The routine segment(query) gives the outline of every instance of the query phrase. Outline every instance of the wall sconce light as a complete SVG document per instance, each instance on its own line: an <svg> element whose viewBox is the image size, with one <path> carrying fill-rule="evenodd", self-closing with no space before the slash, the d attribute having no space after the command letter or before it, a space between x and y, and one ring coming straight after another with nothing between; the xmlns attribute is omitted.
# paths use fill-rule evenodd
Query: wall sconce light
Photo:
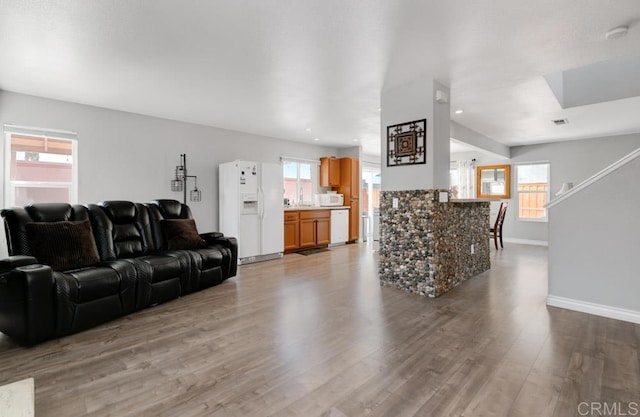
<svg viewBox="0 0 640 417"><path fill-rule="evenodd" d="M178 192L183 191L183 203L186 204L186 197L187 193L186 188L186 183L189 178L194 178L195 184L194 189L189 192L190 201L197 202L201 202L201 190L198 189L197 184L197 176L193 175L188 175L186 159L186 154L180 154L180 164L175 167L175 178L170 182L171 191Z"/></svg>
<svg viewBox="0 0 640 417"><path fill-rule="evenodd" d="M176 192L183 191L184 187L184 175L183 166L177 166L175 170L175 179L171 180L171 190Z"/></svg>
<svg viewBox="0 0 640 417"><path fill-rule="evenodd" d="M566 182L564 183L563 183L561 188L555 195L555 196L559 196L567 192L574 187L572 182Z"/></svg>
<svg viewBox="0 0 640 417"><path fill-rule="evenodd" d="M194 189L190 191L189 196L190 194L190 201L196 202L200 202L201 200L201 190L198 189L197 184L197 177L194 176L195 182L195 184Z"/></svg>

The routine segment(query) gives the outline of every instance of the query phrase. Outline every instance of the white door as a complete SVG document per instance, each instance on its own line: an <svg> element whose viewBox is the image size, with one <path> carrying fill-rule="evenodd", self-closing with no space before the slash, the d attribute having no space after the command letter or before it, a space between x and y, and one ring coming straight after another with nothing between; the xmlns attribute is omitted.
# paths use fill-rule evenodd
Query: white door
<svg viewBox="0 0 640 417"><path fill-rule="evenodd" d="M267 163L261 163L261 180L260 192L262 205L261 209L262 225L261 237L262 245L262 254L270 254L284 252L284 208L283 199L284 191L283 168L281 164Z"/></svg>

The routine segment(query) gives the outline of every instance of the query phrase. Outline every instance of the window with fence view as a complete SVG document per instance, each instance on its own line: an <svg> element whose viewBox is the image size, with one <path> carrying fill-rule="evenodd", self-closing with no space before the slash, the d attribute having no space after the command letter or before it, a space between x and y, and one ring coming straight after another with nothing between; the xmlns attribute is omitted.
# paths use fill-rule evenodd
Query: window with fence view
<svg viewBox="0 0 640 417"><path fill-rule="evenodd" d="M313 201L313 196L316 191L314 185L314 180L316 176L317 165L295 161L284 161L283 165L284 187L284 198L288 199L291 205L312 205Z"/></svg>
<svg viewBox="0 0 640 417"><path fill-rule="evenodd" d="M51 137L47 135L32 134L13 131L5 129L6 145L5 162L9 169L5 182L5 206L20 206L32 203L58 202L77 203L77 190L74 167L74 156L75 140L64 138Z"/></svg>
<svg viewBox="0 0 640 417"><path fill-rule="evenodd" d="M549 200L549 163L537 163L535 164L517 165L517 182L518 204L518 218L521 220L533 220L546 221L547 217L547 210L545 206Z"/></svg>

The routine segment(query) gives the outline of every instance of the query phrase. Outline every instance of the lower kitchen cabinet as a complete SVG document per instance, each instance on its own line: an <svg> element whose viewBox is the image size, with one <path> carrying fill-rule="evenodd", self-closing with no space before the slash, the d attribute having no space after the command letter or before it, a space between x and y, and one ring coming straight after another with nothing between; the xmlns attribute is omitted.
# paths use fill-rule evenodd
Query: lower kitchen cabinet
<svg viewBox="0 0 640 417"><path fill-rule="evenodd" d="M291 252L300 249L307 249L320 246L325 246L330 243L331 233L330 210L301 210L299 211L289 211L285 212L285 223L284 227L285 247L285 252Z"/></svg>
<svg viewBox="0 0 640 417"><path fill-rule="evenodd" d="M331 230L330 221L330 212L326 210L326 217L320 217L316 219L316 246L327 245L330 243L330 228Z"/></svg>
<svg viewBox="0 0 640 417"><path fill-rule="evenodd" d="M299 217L299 212L295 211L291 212L284 212L284 251L290 251L298 249L300 246Z"/></svg>
<svg viewBox="0 0 640 417"><path fill-rule="evenodd" d="M316 219L305 219L300 221L299 229L300 239L300 247L303 248L313 247L316 246Z"/></svg>

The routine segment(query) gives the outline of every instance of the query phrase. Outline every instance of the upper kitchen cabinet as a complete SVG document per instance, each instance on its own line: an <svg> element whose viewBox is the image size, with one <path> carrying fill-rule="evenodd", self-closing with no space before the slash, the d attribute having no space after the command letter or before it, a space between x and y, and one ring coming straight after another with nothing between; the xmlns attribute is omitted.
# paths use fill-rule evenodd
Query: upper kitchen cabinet
<svg viewBox="0 0 640 417"><path fill-rule="evenodd" d="M360 186L360 175L359 162L358 158L348 157L339 159L341 167L340 168L340 186L339 193L345 194L345 204L349 198L359 198Z"/></svg>
<svg viewBox="0 0 640 417"><path fill-rule="evenodd" d="M336 187L340 186L341 170L341 164L339 158L329 157L320 158L321 163L320 166L320 186L325 187Z"/></svg>

